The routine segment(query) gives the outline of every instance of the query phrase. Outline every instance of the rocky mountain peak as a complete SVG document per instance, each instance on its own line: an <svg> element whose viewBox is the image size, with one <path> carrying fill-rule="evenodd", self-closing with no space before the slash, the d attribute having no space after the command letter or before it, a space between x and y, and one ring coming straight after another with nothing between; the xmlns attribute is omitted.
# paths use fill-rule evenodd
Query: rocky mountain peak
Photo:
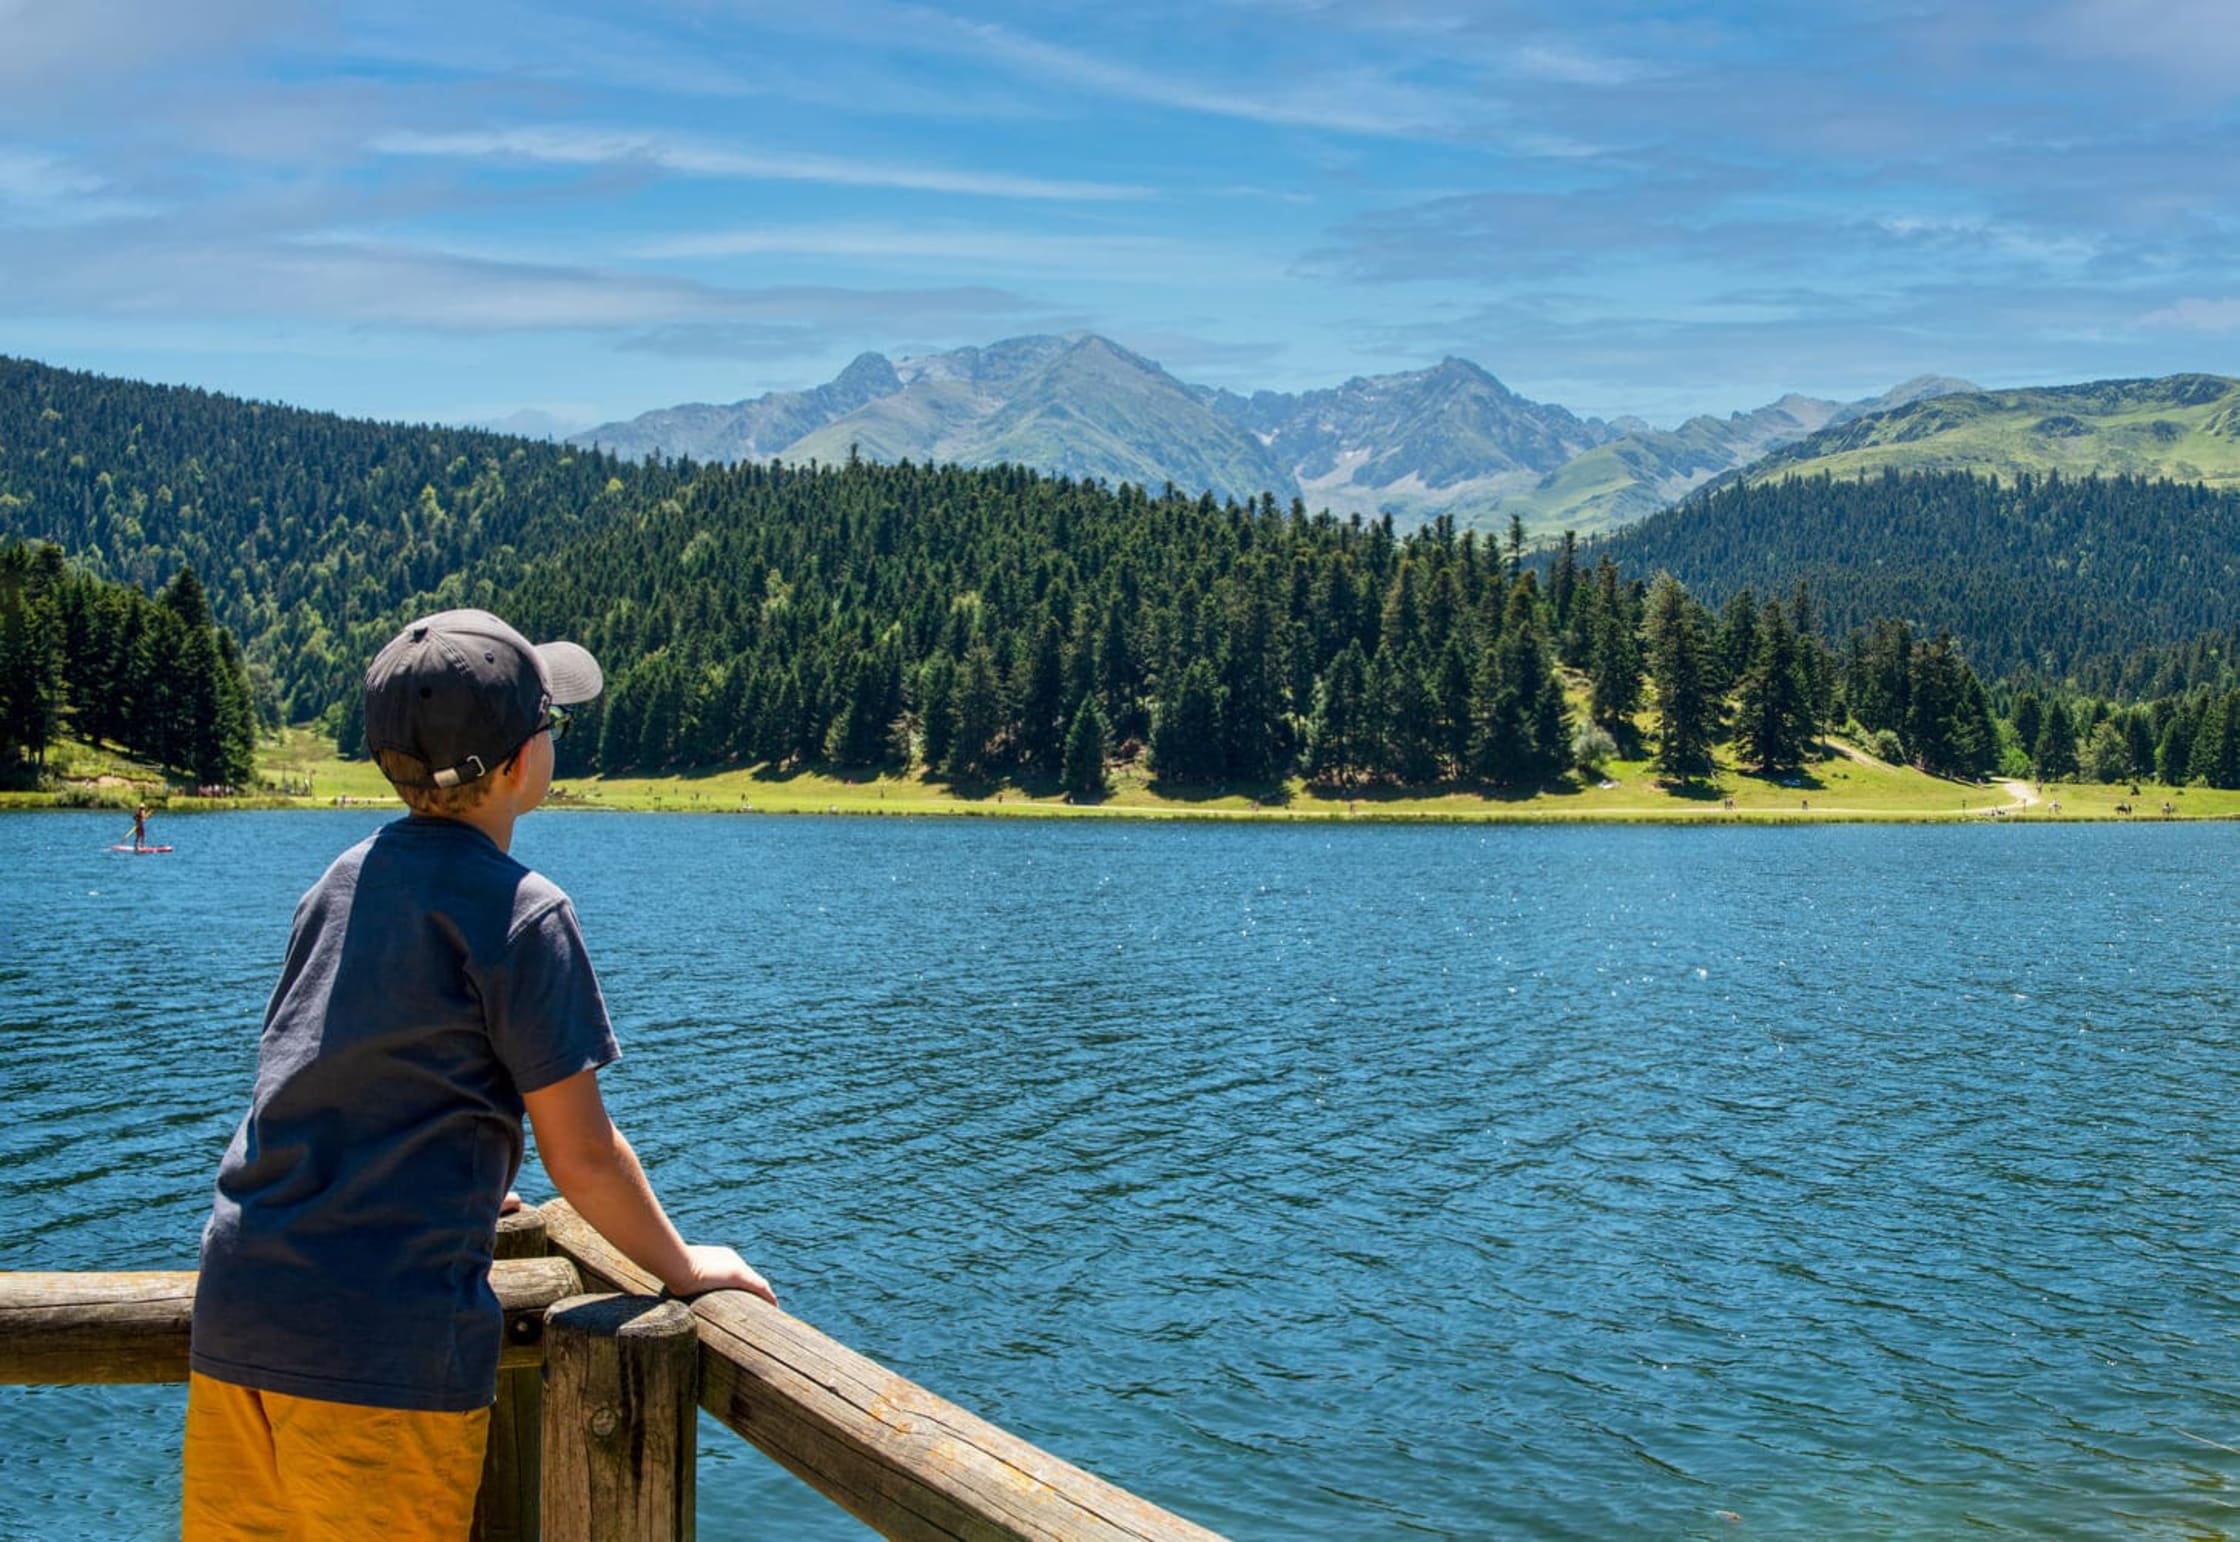
<svg viewBox="0 0 2240 1542"><path fill-rule="evenodd" d="M870 400L902 389L902 382L893 365L882 353L867 351L858 355L829 385L832 389L861 400Z"/></svg>

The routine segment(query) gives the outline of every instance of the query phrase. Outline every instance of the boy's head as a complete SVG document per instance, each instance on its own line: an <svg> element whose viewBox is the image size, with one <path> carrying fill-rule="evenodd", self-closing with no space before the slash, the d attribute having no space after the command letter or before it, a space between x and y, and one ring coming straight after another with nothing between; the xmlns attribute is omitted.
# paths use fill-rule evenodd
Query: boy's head
<svg viewBox="0 0 2240 1542"><path fill-rule="evenodd" d="M408 625L376 656L365 677L365 718L368 744L383 772L414 812L457 816L474 808L487 796L496 772L550 722L550 709L591 701L604 685L598 664L585 649L566 641L532 646L519 632L489 612L461 608L425 617Z"/></svg>

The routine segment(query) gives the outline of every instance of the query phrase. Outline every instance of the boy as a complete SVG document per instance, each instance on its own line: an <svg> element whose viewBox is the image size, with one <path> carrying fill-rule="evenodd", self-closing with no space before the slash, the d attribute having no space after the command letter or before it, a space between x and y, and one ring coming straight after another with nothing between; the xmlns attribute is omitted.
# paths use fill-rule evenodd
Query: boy
<svg viewBox="0 0 2240 1542"><path fill-rule="evenodd" d="M567 642L536 647L488 612L455 609L414 622L376 656L364 683L368 745L411 811L340 857L299 903L282 976L267 1009L252 1104L221 1164L195 1301L185 1456L185 1536L466 1536L474 1510L503 1320L488 1282L495 1223L522 1158L525 1112L549 1177L588 1222L679 1296L736 1288L776 1301L767 1283L730 1248L686 1246L667 1219L628 1144L607 1118L595 1073L620 1055L566 894L507 855L514 822L546 796L567 707L597 697L602 674L588 651Z"/></svg>

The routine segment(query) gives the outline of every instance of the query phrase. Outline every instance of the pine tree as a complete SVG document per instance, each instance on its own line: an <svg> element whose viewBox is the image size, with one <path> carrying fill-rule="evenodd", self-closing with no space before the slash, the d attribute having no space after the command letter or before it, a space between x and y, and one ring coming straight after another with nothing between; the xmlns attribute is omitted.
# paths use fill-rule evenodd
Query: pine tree
<svg viewBox="0 0 2240 1542"><path fill-rule="evenodd" d="M637 670L632 669L610 683L604 697L598 756L600 767L611 772L636 766L640 740L641 720ZM356 716L363 737L362 701Z"/></svg>
<svg viewBox="0 0 2240 1542"><path fill-rule="evenodd" d="M951 776L969 777L983 775L992 767L998 735L1003 725L1002 695L994 655L984 642L975 641L967 650L955 687L955 737L944 767Z"/></svg>
<svg viewBox="0 0 2240 1542"><path fill-rule="evenodd" d="M919 752L928 767L941 768L949 761L957 734L957 719L955 693L956 666L947 653L936 651L920 665L917 694L920 732Z"/></svg>
<svg viewBox="0 0 2240 1542"><path fill-rule="evenodd" d="M49 743L58 733L63 696L58 629L47 601L18 587L0 587L0 776L13 770L20 761L43 764Z"/></svg>
<svg viewBox="0 0 2240 1542"><path fill-rule="evenodd" d="M2033 767L2039 781L2058 781L2073 776L2078 768L2075 734L2069 713L2062 702L2055 700L2045 708L2039 733L2033 748Z"/></svg>
<svg viewBox="0 0 2240 1542"><path fill-rule="evenodd" d="M158 602L178 618L184 627L194 633L212 626L212 617L206 591L191 565L182 565L172 581L158 596Z"/></svg>
<svg viewBox="0 0 2240 1542"><path fill-rule="evenodd" d="M1778 605L1769 604L1750 631L1751 649L1740 674L1735 739L1738 751L1763 773L1791 770L1802 764L1807 745L1806 689L1790 624Z"/></svg>
<svg viewBox="0 0 2240 1542"><path fill-rule="evenodd" d="M1852 717L1866 730L1889 730L1903 737L1909 713L1913 640L1910 629L1903 621L1884 619L1876 620L1863 638L1855 634L1845 692Z"/></svg>
<svg viewBox="0 0 2240 1542"><path fill-rule="evenodd" d="M2044 723L2044 704L2035 692L2025 690L2016 699L2012 720L2017 740L2027 754L2033 752Z"/></svg>
<svg viewBox="0 0 2240 1542"><path fill-rule="evenodd" d="M1260 781L1279 774L1293 754L1284 681L1284 659L1272 606L1255 583L1240 607L1222 654L1222 695L1220 749L1228 772L1247 781Z"/></svg>
<svg viewBox="0 0 2240 1542"><path fill-rule="evenodd" d="M1594 722L1624 739L1630 736L1632 715L1639 709L1643 684L1641 656L1630 598L1611 561L1606 556L1598 563L1592 595L1589 651L1590 714Z"/></svg>
<svg viewBox="0 0 2240 1542"><path fill-rule="evenodd" d="M1367 671L1358 640L1349 643L1317 684L1308 730L1307 773L1312 779L1340 787L1349 786L1363 770L1362 737Z"/></svg>
<svg viewBox="0 0 2240 1542"><path fill-rule="evenodd" d="M1182 783L1200 783L1212 780L1222 768L1221 724L1222 690L1210 661L1200 657L1183 667L1172 699L1162 703L1155 714L1151 749L1153 769L1161 779Z"/></svg>
<svg viewBox="0 0 2240 1542"><path fill-rule="evenodd" d="M1092 692L1083 695L1073 716L1065 748L1061 779L1067 792L1078 798L1101 797L1107 790L1106 762L1109 752L1107 723Z"/></svg>
<svg viewBox="0 0 2240 1542"><path fill-rule="evenodd" d="M1954 742L1959 759L1953 769L1958 774L1979 779L1998 769L2001 752L2000 734L1987 694L1973 670L1962 667L1962 699L1954 730Z"/></svg>
<svg viewBox="0 0 2240 1542"><path fill-rule="evenodd" d="M1392 736L1399 689L1391 650L1381 642L1376 654L1366 662L1357 740L1360 775L1371 780L1395 776L1395 756Z"/></svg>
<svg viewBox="0 0 2240 1542"><path fill-rule="evenodd" d="M842 708L828 728L823 747L826 760L842 768L878 765L889 753L888 727L893 717L884 662L877 654L858 652L849 666Z"/></svg>
<svg viewBox="0 0 2240 1542"><path fill-rule="evenodd" d="M1822 737L1832 709L1835 686L1833 660L1822 632L1819 611L1808 582L1799 578L1792 593L1788 620L1797 651L1799 672L1804 694L1804 732L1806 753L1810 753Z"/></svg>
<svg viewBox="0 0 2240 1542"><path fill-rule="evenodd" d="M2182 707L2172 714L2157 745L2155 761L2156 776L2166 785L2183 786L2190 778L2190 751L2199 719L2192 710Z"/></svg>
<svg viewBox="0 0 2240 1542"><path fill-rule="evenodd" d="M1378 641L1379 645L1402 650L1415 643L1422 634L1422 608L1419 592L1417 564L1413 558L1404 558L1385 598Z"/></svg>
<svg viewBox="0 0 2240 1542"><path fill-rule="evenodd" d="M1649 600L1650 675L1656 695L1659 773L1672 781L1689 782L1708 775L1716 768L1711 749L1718 736L1718 708L1712 692L1710 649L1699 608L1672 575L1660 572L1652 588Z"/></svg>
<svg viewBox="0 0 2240 1542"><path fill-rule="evenodd" d="M1559 774L1570 762L1570 734L1560 688L1540 626L1535 579L1529 573L1513 588L1499 638L1482 656L1473 699L1475 736L1472 763L1477 776L1498 785L1534 785Z"/></svg>
<svg viewBox="0 0 2240 1542"><path fill-rule="evenodd" d="M2153 776L2156 742L2152 713L2144 708L2136 708L2122 715L2122 727L2125 741L2126 761L2125 778L2134 779Z"/></svg>
<svg viewBox="0 0 2240 1542"><path fill-rule="evenodd" d="M1034 628L1032 649L1020 662L1018 682L1014 694L1019 704L1017 750L1020 761L1031 770L1047 774L1059 771L1066 730L1064 661L1061 635L1055 619L1045 613Z"/></svg>
<svg viewBox="0 0 2240 1542"><path fill-rule="evenodd" d="M1756 657L1761 619L1759 605L1751 589L1745 586L1730 597L1721 614L1715 655L1718 672L1718 688L1723 690L1735 688Z"/></svg>
<svg viewBox="0 0 2240 1542"><path fill-rule="evenodd" d="M2191 747L2190 764L2192 779L2212 788L2227 789L2240 788L2240 691L2210 696Z"/></svg>
<svg viewBox="0 0 2240 1542"><path fill-rule="evenodd" d="M1432 691L1436 713L1434 741L1436 752L1444 764L1446 775L1458 777L1469 775L1473 732L1472 704L1473 672L1460 635L1450 638L1439 659Z"/></svg>
<svg viewBox="0 0 2240 1542"><path fill-rule="evenodd" d="M1438 706L1435 693L1435 677L1419 652L1395 657L1381 646L1372 670L1383 703L1384 751L1380 764L1403 784L1414 786L1434 783L1440 779L1441 767Z"/></svg>
<svg viewBox="0 0 2240 1542"><path fill-rule="evenodd" d="M1135 650L1130 639L1128 615L1122 611L1123 599L1116 594L1108 603L1098 635L1098 672L1101 698L1113 705L1112 732L1117 739L1142 738L1148 730L1148 720L1141 706L1143 684Z"/></svg>
<svg viewBox="0 0 2240 1542"><path fill-rule="evenodd" d="M1549 599L1558 654L1563 663L1574 668L1583 667L1587 648L1585 635L1580 626L1582 592L1578 562L1578 544L1576 531L1566 530L1562 536L1551 575Z"/></svg>

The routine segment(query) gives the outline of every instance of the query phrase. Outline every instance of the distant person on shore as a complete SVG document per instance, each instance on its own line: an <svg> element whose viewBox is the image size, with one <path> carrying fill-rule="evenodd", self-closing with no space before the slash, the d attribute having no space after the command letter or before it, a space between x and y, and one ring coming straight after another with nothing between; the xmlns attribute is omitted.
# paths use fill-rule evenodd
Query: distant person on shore
<svg viewBox="0 0 2240 1542"><path fill-rule="evenodd" d="M340 856L298 904L282 975L267 1007L251 1104L219 1168L194 1305L183 1486L183 1536L466 1537L473 1515L495 1389L503 1317L489 1282L496 1224L523 1156L525 1113L549 1177L589 1223L679 1297L732 1288L776 1300L765 1280L728 1247L686 1245L665 1215L628 1143L609 1121L596 1076L620 1055L568 896L508 855L513 824L546 796L567 706L596 698L603 676L589 652L566 642L535 647L495 615L458 609L413 622L380 652L365 677L368 746L411 811Z"/></svg>

